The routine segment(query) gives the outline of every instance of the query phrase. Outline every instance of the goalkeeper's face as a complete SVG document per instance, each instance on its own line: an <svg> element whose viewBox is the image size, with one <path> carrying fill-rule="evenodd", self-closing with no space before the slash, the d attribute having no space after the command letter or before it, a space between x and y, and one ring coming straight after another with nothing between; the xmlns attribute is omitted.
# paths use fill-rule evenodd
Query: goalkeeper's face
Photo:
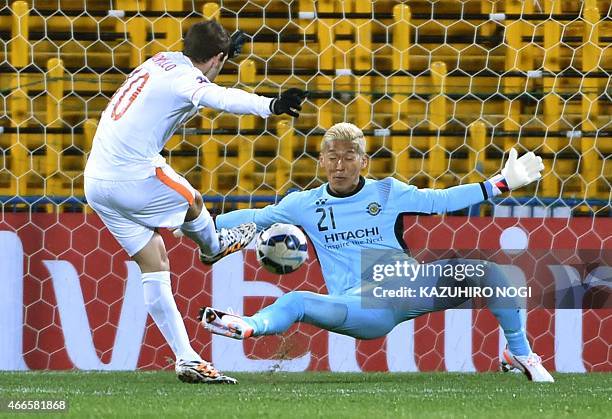
<svg viewBox="0 0 612 419"><path fill-rule="evenodd" d="M349 141L333 140L322 150L319 161L320 165L325 171L331 190L339 194L347 194L352 192L357 187L359 180L360 172L367 167L369 161L367 156L360 153L357 145Z"/></svg>

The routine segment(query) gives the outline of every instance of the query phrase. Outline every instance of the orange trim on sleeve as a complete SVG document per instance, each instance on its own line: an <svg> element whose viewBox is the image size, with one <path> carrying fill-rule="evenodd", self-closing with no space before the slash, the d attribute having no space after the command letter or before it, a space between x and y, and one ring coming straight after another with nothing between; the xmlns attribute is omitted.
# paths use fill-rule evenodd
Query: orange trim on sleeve
<svg viewBox="0 0 612 419"><path fill-rule="evenodd" d="M187 200L190 206L194 203L194 196L188 188L182 184L170 178L159 166L156 170L156 175L159 180L166 185L177 192Z"/></svg>

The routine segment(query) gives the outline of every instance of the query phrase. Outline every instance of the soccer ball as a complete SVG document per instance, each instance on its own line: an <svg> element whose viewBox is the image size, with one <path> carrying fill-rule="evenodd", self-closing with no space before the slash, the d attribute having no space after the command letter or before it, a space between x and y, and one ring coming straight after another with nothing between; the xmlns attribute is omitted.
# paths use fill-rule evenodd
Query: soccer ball
<svg viewBox="0 0 612 419"><path fill-rule="evenodd" d="M276 274L285 274L290 273L296 270L308 259L307 244L306 238L302 231L295 225L276 223L260 233L258 237L256 246L257 258L261 265L269 271Z"/></svg>

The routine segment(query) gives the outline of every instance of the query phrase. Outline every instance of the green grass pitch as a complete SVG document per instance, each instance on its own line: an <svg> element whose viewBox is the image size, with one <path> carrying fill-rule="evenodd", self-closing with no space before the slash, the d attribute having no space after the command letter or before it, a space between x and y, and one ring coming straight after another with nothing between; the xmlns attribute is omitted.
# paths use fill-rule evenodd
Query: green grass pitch
<svg viewBox="0 0 612 419"><path fill-rule="evenodd" d="M171 372L68 372L0 372L0 398L5 406L7 400L69 400L69 412L53 415L57 417L133 417L137 416L176 417L214 417L218 418L273 417L297 418L302 417L372 417L454 418L458 417L507 418L532 417L543 418L574 417L609 418L612 407L612 373L575 374L555 374L556 384L534 384L517 374L487 373L477 374L441 373L289 373L234 374L241 382L236 386L189 385L179 382ZM0 412L1 417L25 417L11 413L5 409Z"/></svg>

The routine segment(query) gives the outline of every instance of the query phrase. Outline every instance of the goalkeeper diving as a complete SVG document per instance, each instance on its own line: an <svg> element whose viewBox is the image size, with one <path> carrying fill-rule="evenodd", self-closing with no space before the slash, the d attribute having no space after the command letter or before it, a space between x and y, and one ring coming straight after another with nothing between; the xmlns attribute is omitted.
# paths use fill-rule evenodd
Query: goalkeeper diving
<svg viewBox="0 0 612 419"><path fill-rule="evenodd" d="M276 223L287 223L300 226L309 237L315 248L329 295L303 291L291 291L252 316L241 316L211 308L202 308L201 319L204 327L214 333L238 339L283 333L297 322L303 322L337 333L361 339L374 339L388 334L396 325L424 314L456 307L470 298L432 298L426 296L400 300L384 300L384 306L368 307L363 300L361 261L363 250L404 251L402 218L405 213L438 214L455 211L474 205L502 193L525 186L541 178L542 159L531 152L518 158L516 150L511 148L507 163L501 173L484 182L461 185L443 189L420 189L390 177L380 180L365 179L359 173L369 165L363 132L352 123L340 123L331 127L323 136L319 161L327 176L327 182L318 188L289 194L278 203L261 209L242 209L216 217L217 228L229 228L245 223L254 222L260 230ZM487 304L503 330L508 343L502 357L502 366L505 370L518 369L535 382L554 382L553 378L543 366L540 357L533 352L527 339L525 310L519 299L501 306L487 299ZM432 263L459 263L475 266L470 271L483 273L480 277L469 277L462 282L463 286L512 286L512 281L496 263L468 259L436 261ZM450 278L436 278L438 286ZM368 234L372 240L354 240Z"/></svg>

